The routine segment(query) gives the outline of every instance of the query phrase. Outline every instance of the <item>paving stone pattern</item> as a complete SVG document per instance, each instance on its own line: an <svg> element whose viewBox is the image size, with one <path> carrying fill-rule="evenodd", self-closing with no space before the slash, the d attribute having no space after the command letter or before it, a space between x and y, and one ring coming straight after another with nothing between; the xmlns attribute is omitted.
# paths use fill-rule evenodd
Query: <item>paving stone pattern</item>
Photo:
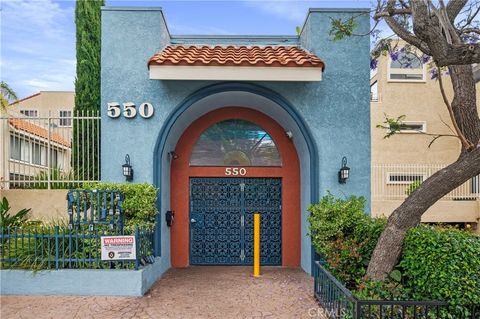
<svg viewBox="0 0 480 319"><path fill-rule="evenodd" d="M115 318L223 318L324 318L321 309L313 297L313 279L300 269L289 269L277 267L262 267L262 278L252 278L251 267L233 267L215 266L203 267L197 266L183 269L170 269L142 298L126 297L89 297L67 296L1 296L0 319L15 318L100 318L104 319Z"/></svg>

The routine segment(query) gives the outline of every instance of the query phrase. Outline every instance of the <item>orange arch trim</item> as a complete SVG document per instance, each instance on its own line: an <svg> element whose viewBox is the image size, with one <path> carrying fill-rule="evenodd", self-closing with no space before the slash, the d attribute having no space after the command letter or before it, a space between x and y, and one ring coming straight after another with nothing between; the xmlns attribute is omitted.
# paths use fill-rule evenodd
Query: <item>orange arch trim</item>
<svg viewBox="0 0 480 319"><path fill-rule="evenodd" d="M225 107L208 113L196 120L184 131L177 144L175 151L179 157L171 162L171 192L170 205L175 214L175 221L171 228L170 249L171 247L171 263L173 267L189 267L189 177L225 177L225 167L206 167L190 166L189 161L193 146L204 130L218 122L229 119L239 119L252 122L263 128L273 139L280 153L282 160L283 167L247 167L247 173L244 177L280 177L282 181L282 266L289 267L300 267L300 225L301 221L300 206L300 174L299 161L295 147L292 141L286 136L285 131L278 123L263 113L252 109L241 107Z"/></svg>

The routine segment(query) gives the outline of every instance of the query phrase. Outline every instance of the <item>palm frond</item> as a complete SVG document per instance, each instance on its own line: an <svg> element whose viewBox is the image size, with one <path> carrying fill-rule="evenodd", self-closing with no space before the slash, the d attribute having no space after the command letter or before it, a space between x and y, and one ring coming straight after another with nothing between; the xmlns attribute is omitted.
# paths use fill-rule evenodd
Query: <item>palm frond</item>
<svg viewBox="0 0 480 319"><path fill-rule="evenodd" d="M13 90L13 89L9 87L9 86L6 82L2 81L0 83L0 92L3 97L7 100L9 101L13 101L18 100L18 98L16 94Z"/></svg>

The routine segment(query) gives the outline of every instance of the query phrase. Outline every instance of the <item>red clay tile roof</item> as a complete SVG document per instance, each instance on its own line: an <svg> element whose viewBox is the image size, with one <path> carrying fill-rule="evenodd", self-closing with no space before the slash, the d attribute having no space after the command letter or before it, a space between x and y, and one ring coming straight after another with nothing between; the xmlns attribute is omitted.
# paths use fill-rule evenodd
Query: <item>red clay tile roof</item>
<svg viewBox="0 0 480 319"><path fill-rule="evenodd" d="M9 124L18 130L21 130L25 132L42 138L48 141L48 133L47 129L45 129L37 125L31 123L25 120L16 118L9 118ZM63 139L60 135L56 133L52 133L50 136L51 141L65 146L70 148L70 142Z"/></svg>
<svg viewBox="0 0 480 319"><path fill-rule="evenodd" d="M149 59L148 65L155 65L212 66L232 66L291 67L321 67L323 71L325 66L323 61L315 55L308 52L301 48L294 46L200 46L170 45Z"/></svg>

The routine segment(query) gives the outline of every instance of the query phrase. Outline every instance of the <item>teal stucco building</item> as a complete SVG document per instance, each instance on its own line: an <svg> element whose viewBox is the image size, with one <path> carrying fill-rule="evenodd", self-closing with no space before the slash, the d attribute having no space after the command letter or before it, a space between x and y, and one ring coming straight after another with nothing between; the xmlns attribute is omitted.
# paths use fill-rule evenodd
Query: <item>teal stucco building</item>
<svg viewBox="0 0 480 319"><path fill-rule="evenodd" d="M101 177L103 181L123 182L122 166L128 153L134 172L133 183L150 182L159 188L158 207L160 211L154 248L164 269L194 265L247 265L252 263L252 217L254 212L261 212L261 264L304 268L309 273L314 256L308 234L307 207L329 191L338 196L354 194L370 198L370 162L369 37L353 37L334 42L330 35L331 17L348 19L353 15L358 16L358 34L369 31L369 14L359 15L364 9L310 9L299 36L178 36L170 34L161 8L104 7L102 11L102 89ZM344 156L348 161L350 176L344 184L339 182L339 172ZM172 213L174 217L172 225L167 225L166 217Z"/></svg>

